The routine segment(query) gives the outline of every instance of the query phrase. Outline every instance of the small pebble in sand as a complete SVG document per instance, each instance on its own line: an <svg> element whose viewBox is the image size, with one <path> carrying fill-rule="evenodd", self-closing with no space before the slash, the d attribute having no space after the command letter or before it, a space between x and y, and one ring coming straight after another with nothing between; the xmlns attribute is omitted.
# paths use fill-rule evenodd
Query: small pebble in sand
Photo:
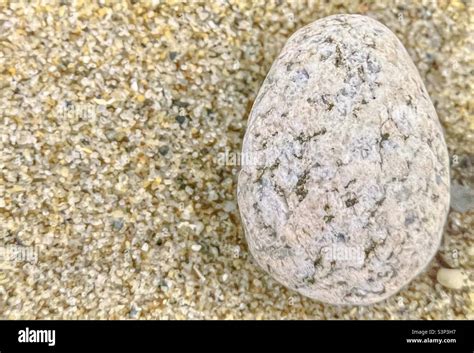
<svg viewBox="0 0 474 353"><path fill-rule="evenodd" d="M468 284L469 277L465 271L458 269L452 269L442 268L438 270L437 277L437 281L445 287L452 289L458 290L462 288Z"/></svg>
<svg viewBox="0 0 474 353"><path fill-rule="evenodd" d="M202 246L198 244L193 244L191 247L191 249L195 252L199 252L201 250Z"/></svg>
<svg viewBox="0 0 474 353"><path fill-rule="evenodd" d="M333 304L371 304L387 298L400 290L426 267L438 249L449 207L449 157L442 130L435 110L417 70L402 44L388 28L368 17L357 15L335 15L316 21L293 34L274 63L258 94L250 115L242 153L246 161L239 176L238 199L249 248L259 265L284 285L314 299Z"/></svg>

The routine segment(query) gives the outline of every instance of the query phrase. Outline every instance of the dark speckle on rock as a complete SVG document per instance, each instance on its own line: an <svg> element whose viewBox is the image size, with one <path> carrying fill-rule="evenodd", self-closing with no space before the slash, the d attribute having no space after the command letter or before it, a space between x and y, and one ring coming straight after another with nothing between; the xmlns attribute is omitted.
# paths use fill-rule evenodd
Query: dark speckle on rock
<svg viewBox="0 0 474 353"><path fill-rule="evenodd" d="M359 201L355 198L351 198L345 201L346 208L347 207L351 207L355 205Z"/></svg>
<svg viewBox="0 0 474 353"><path fill-rule="evenodd" d="M344 242L346 239L344 234L342 233L338 233L336 236L337 240L340 242Z"/></svg>

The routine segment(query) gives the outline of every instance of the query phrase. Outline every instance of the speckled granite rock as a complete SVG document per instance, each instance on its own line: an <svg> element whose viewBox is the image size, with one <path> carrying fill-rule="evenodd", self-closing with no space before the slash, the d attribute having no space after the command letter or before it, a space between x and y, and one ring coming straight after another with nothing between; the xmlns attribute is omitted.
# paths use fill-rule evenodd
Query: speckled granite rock
<svg viewBox="0 0 474 353"><path fill-rule="evenodd" d="M272 67L254 103L243 145L244 164L238 181L238 200L250 250L258 263L281 283L309 297L333 304L370 304L384 299L398 291L425 268L438 249L449 206L449 165L447 149L437 115L418 72L402 44L390 30L372 18L356 15L335 15L315 22L297 31L289 40Z"/></svg>
<svg viewBox="0 0 474 353"><path fill-rule="evenodd" d="M0 319L175 319L255 319L456 320L474 319L474 293L470 286L452 290L436 280L439 268L458 269L471 274L474 268L474 211L460 212L452 205L440 250L426 270L400 292L384 301L370 306L326 306L277 283L250 259L235 199L240 151L251 106L272 64L292 32L320 18L339 13L363 13L375 18L392 30L403 43L419 71L443 125L451 159L451 182L474 190L474 124L471 93L474 36L469 35L474 11L474 2L454 1L361 0L327 1L230 0L225 2L117 1L76 1L0 1L0 105L3 111L0 126L0 250L21 244L31 250L39 248L37 262L0 262ZM230 156L223 164L221 155Z"/></svg>

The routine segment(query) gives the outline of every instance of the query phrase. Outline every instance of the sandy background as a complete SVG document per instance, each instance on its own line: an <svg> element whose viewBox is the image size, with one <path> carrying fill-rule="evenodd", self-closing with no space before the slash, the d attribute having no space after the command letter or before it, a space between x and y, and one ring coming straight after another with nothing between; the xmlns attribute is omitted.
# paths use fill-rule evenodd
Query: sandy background
<svg viewBox="0 0 474 353"><path fill-rule="evenodd" d="M474 290L459 280L471 276L474 268L474 209L473 25L473 1L237 1L187 2L95 1L0 1L0 251L0 319L62 318L249 319L287 318L296 319L474 319ZM310 300L282 287L255 266L247 251L236 203L236 181L238 166L220 163L223 152L239 153L250 107L272 62L291 33L313 20L336 13L360 13L378 19L396 33L408 50L422 76L445 129L452 162L453 200L441 250L425 272L396 296L370 307L335 307Z"/></svg>

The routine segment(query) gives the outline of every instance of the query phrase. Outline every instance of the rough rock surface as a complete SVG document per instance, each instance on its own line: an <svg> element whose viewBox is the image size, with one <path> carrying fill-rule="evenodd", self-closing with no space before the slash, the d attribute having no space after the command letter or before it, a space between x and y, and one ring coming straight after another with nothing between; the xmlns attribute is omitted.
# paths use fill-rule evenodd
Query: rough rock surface
<svg viewBox="0 0 474 353"><path fill-rule="evenodd" d="M398 291L425 268L438 249L449 206L449 160L441 126L434 108L417 70L402 44L390 30L374 19L358 15L334 15L315 22L299 30L291 37L274 63L254 103L243 145L243 164L238 183L238 200L249 248L259 265L281 283L309 297L333 304L370 304L384 299Z"/></svg>

